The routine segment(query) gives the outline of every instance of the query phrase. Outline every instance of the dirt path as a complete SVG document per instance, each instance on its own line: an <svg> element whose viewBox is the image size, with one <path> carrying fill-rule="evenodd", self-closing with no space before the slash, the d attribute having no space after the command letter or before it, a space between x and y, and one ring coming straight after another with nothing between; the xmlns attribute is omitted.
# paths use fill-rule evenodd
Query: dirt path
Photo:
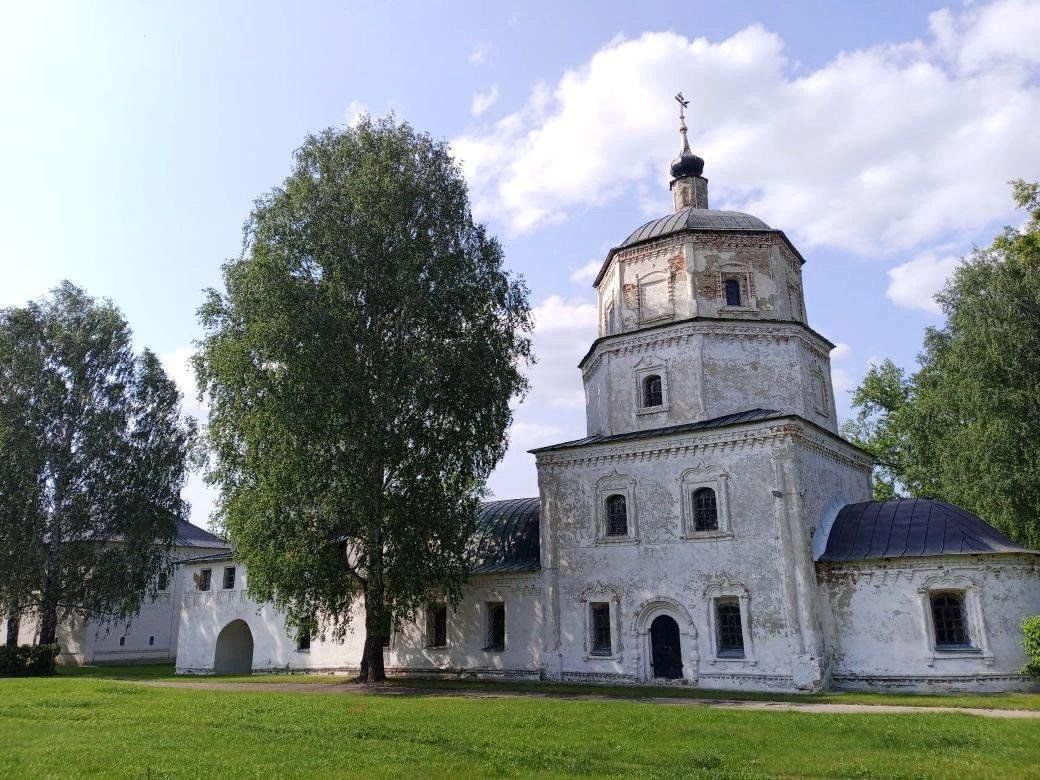
<svg viewBox="0 0 1040 780"><path fill-rule="evenodd" d="M479 691L464 689L443 689L392 687L374 687L345 682L333 683L243 683L195 680L191 681L128 681L121 681L152 687L231 691L379 695L391 696L406 695L452 697L480 699L495 698L545 698L586 701L635 701L666 706L695 707L765 711L793 711L830 714L865 713L876 714L901 714L956 713L995 718L1040 719L1040 711L944 706L881 705L774 701L753 701L667 697L630 697L589 694L565 694L549 692Z"/></svg>

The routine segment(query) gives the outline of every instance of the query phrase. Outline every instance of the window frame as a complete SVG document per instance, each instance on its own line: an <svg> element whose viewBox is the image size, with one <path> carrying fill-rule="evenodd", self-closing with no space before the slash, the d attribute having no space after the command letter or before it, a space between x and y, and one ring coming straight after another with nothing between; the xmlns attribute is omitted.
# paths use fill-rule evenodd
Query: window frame
<svg viewBox="0 0 1040 780"><path fill-rule="evenodd" d="M649 410L662 406L664 402L663 389L663 379L658 373L651 373L643 377L641 381L642 389L642 408ZM656 387L652 387L652 383L656 383Z"/></svg>
<svg viewBox="0 0 1040 780"><path fill-rule="evenodd" d="M313 638L310 631L305 630L299 632L296 637L295 646L295 653L310 653Z"/></svg>
<svg viewBox="0 0 1040 780"><path fill-rule="evenodd" d="M744 312L756 312L757 308L753 294L753 286L750 272L744 268L724 268L719 271L718 280L717 297L719 311ZM726 292L728 280L737 282L741 303L737 305L729 304Z"/></svg>
<svg viewBox="0 0 1040 780"><path fill-rule="evenodd" d="M614 492L606 496L604 507L606 521L605 536L625 538L629 536L628 509L628 501L624 493ZM622 531L615 530L615 524L619 520Z"/></svg>
<svg viewBox="0 0 1040 780"><path fill-rule="evenodd" d="M713 606L715 613L715 649L716 657L728 659L743 659L745 655L745 646L743 633L743 615L739 599L734 596L721 596L714 599ZM735 621L730 613L724 622L723 615L724 608L728 614L732 610L736 610ZM739 645L732 642L733 638L739 640Z"/></svg>
<svg viewBox="0 0 1040 780"><path fill-rule="evenodd" d="M198 592L212 592L212 568L204 568L199 571L199 576L196 582L196 588Z"/></svg>
<svg viewBox="0 0 1040 780"><path fill-rule="evenodd" d="M712 654L708 660L709 665L722 664L737 664L756 666L757 662L751 628L751 618L750 593L743 583L723 577L711 581L703 593L708 606L709 630L709 645ZM739 655L725 651L720 651L720 642L718 604L720 600L731 603L735 601L739 609L743 648L743 654Z"/></svg>
<svg viewBox="0 0 1040 780"><path fill-rule="evenodd" d="M440 650L448 648L448 605L444 602L436 602L427 606L425 613L425 648L429 650ZM443 615L441 630L443 630L443 640L438 642L438 615Z"/></svg>
<svg viewBox="0 0 1040 780"><path fill-rule="evenodd" d="M641 359L634 367L633 378L633 404L636 416L649 415L660 415L669 411L670 405L670 396L667 365L666 361L656 356ZM645 406L644 385L645 380L655 375L659 376L661 384L661 403L654 406Z"/></svg>
<svg viewBox="0 0 1040 780"><path fill-rule="evenodd" d="M691 495L693 527L694 533L717 532L719 528L718 495L716 490L709 486L701 486L694 489ZM710 512L708 505L708 496L710 496Z"/></svg>
<svg viewBox="0 0 1040 780"><path fill-rule="evenodd" d="M483 649L487 652L501 652L506 649L507 635L507 615L505 602L501 600L485 601L485 645ZM497 636L495 613L500 613L500 640Z"/></svg>
<svg viewBox="0 0 1040 780"><path fill-rule="evenodd" d="M718 467L710 466L701 466L686 470L681 476L680 481L682 520L681 538L688 541L713 540L732 537L728 492L729 475ZM709 488L715 491L717 530L697 530L696 519L693 497L694 493L703 488Z"/></svg>
<svg viewBox="0 0 1040 780"><path fill-rule="evenodd" d="M156 577L156 591L160 593L169 592L171 579L169 571L164 566L158 573Z"/></svg>
<svg viewBox="0 0 1040 780"><path fill-rule="evenodd" d="M588 655L599 658L610 658L614 656L615 646L611 605L610 601L589 601L588 606L588 620L589 624L588 641ZM606 639L606 644L599 641L602 627L599 622L603 617L606 621L605 631Z"/></svg>
<svg viewBox="0 0 1040 780"><path fill-rule="evenodd" d="M222 579L222 590L234 590L237 579L237 566L225 566L223 570ZM230 574L230 585L228 584L229 578Z"/></svg>
<svg viewBox="0 0 1040 780"><path fill-rule="evenodd" d="M635 492L635 482L633 478L615 471L597 481L596 490L595 535L596 543L612 544L638 543L638 515ZM608 533L609 529L609 513L606 501L613 495L621 495L625 498L626 514L626 533L622 535Z"/></svg>

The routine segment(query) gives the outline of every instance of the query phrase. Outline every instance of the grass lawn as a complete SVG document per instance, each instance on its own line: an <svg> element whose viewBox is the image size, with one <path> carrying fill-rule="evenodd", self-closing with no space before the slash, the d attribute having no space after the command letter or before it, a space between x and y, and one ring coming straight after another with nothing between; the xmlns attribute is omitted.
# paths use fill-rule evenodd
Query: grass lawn
<svg viewBox="0 0 1040 780"><path fill-rule="evenodd" d="M741 711L663 706L637 701L596 701L536 698L473 698L273 692L259 684L248 692L154 688L78 673L49 678L0 680L0 777L84 776L163 777L242 777L376 775L608 775L671 776L1040 777L1040 721L931 713L900 715Z"/></svg>
<svg viewBox="0 0 1040 780"><path fill-rule="evenodd" d="M488 692L549 693L560 695L597 695L638 699L652 697L829 703L932 707L937 706L1029 710L1040 710L1040 693L954 694L919 694L832 692L812 694L754 693L683 687L638 686L612 686L530 682L506 682L471 680L452 680L395 678L388 681L389 686L438 690L467 690ZM173 665L155 665L94 666L61 668L58 673L63 676L129 680L154 680L173 681L196 680L223 680L261 684L266 682L321 683L346 682L349 678L341 676L306 674L279 674L227 677L210 676L201 678L175 675Z"/></svg>

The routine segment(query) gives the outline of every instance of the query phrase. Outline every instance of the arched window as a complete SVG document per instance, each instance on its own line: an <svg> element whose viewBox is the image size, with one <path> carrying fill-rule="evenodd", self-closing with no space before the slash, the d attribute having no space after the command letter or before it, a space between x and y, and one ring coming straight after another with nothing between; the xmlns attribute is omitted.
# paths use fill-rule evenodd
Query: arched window
<svg viewBox="0 0 1040 780"><path fill-rule="evenodd" d="M936 647L965 647L970 645L965 618L964 601L962 595L955 593L946 592L932 595L931 601Z"/></svg>
<svg viewBox="0 0 1040 780"><path fill-rule="evenodd" d="M624 495L618 494L614 494L607 497L606 502L607 526L607 536L626 536L628 532L626 499Z"/></svg>
<svg viewBox="0 0 1040 780"><path fill-rule="evenodd" d="M741 293L739 280L731 278L725 280L724 287L726 302L726 306L741 306Z"/></svg>
<svg viewBox="0 0 1040 780"><path fill-rule="evenodd" d="M716 494L712 488L703 487L696 490L692 497L695 531L718 531L718 518Z"/></svg>
<svg viewBox="0 0 1040 780"><path fill-rule="evenodd" d="M663 402L662 381L661 376L655 374L646 377L643 381L643 408L661 406Z"/></svg>

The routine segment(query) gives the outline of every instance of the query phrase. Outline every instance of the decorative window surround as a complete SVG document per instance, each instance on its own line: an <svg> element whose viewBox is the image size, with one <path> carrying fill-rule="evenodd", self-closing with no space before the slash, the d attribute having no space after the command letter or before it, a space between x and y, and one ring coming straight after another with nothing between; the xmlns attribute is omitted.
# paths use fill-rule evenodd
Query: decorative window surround
<svg viewBox="0 0 1040 780"><path fill-rule="evenodd" d="M819 365L814 364L810 370L810 391L812 398L812 405L817 414L826 417L830 416L830 406L825 375L822 369Z"/></svg>
<svg viewBox="0 0 1040 780"><path fill-rule="evenodd" d="M757 315L758 311L756 304L755 292L752 277L749 271L724 268L718 272L716 283L717 297L719 311L723 313L736 313ZM726 280L734 280L739 283L741 304L735 306L726 304L725 284Z"/></svg>
<svg viewBox="0 0 1040 780"><path fill-rule="evenodd" d="M708 585L704 592L704 597L708 605L709 637L710 655L707 661L709 665L722 664L739 664L751 666L757 666L750 627L750 596L748 590L742 583L726 578L717 578ZM739 604L742 629L744 657L718 656L718 638L716 601L721 598L736 598Z"/></svg>
<svg viewBox="0 0 1040 780"><path fill-rule="evenodd" d="M666 361L654 355L643 357L634 367L633 379L634 407L637 416L662 414L668 412L670 407L670 399L667 366ZM661 379L661 390L662 404L655 406L643 407L643 384L646 378L657 374Z"/></svg>
<svg viewBox="0 0 1040 780"><path fill-rule="evenodd" d="M620 661L622 657L620 622L619 595L614 588L604 585L587 587L579 596L579 606L584 616L584 656L586 660L599 661ZM607 604L609 608L611 648L609 654L594 652L592 608L593 604Z"/></svg>
<svg viewBox="0 0 1040 780"><path fill-rule="evenodd" d="M669 320L674 317L674 306L672 284L669 274L665 271L655 271L642 276L637 276L636 281L638 293L638 319L640 325Z"/></svg>
<svg viewBox="0 0 1040 780"><path fill-rule="evenodd" d="M597 544L631 544L638 543L638 515L635 498L635 482L632 478L615 471L597 481L596 496L595 536ZM625 497L626 509L627 533L623 535L608 535L609 519L607 507L607 498L618 493Z"/></svg>
<svg viewBox="0 0 1040 780"><path fill-rule="evenodd" d="M682 514L681 539L691 541L702 541L732 538L729 510L728 491L729 475L718 468L701 465L684 471L680 479L680 483ZM717 512L718 530L696 531L692 497L695 490L707 486L715 491Z"/></svg>
<svg viewBox="0 0 1040 780"><path fill-rule="evenodd" d="M994 655L990 648L976 583L968 575L946 572L939 572L924 579L918 589L921 607L920 613L927 644L925 657L929 667L947 661L981 659L988 667L994 663ZM937 647L932 610L931 597L945 592L957 594L963 598L965 626L971 646L963 648L949 648Z"/></svg>

